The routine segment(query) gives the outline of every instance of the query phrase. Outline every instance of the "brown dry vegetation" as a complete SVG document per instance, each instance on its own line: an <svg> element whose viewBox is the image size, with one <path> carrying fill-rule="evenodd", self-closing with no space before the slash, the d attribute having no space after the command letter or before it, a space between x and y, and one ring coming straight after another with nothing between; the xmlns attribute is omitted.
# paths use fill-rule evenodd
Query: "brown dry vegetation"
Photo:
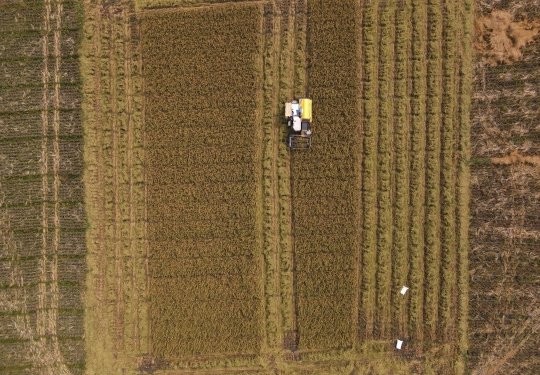
<svg viewBox="0 0 540 375"><path fill-rule="evenodd" d="M153 356L174 361L194 354L257 353L261 346L262 312L260 191L261 181L261 44L262 9L258 4L162 12L147 12L142 19L142 46L145 77L146 171L148 198L148 230L150 254L150 304Z"/></svg>
<svg viewBox="0 0 540 375"><path fill-rule="evenodd" d="M540 282L538 278L539 198L538 193L540 177L536 158L540 151L537 121L539 117L537 87L540 58L537 41L524 47L521 60L512 65L486 66L479 64L476 70L473 98L471 146L473 159L472 169L471 240L470 268L471 278L469 371L478 374L537 374L540 370L539 355L538 314L539 304L535 294ZM538 19L538 4L533 1L513 1L502 3L487 1L480 4L478 11L483 15L499 10L509 12L514 22L533 22Z"/></svg>
<svg viewBox="0 0 540 375"><path fill-rule="evenodd" d="M522 56L522 49L534 39L539 33L540 29L540 25L538 21L532 22L522 21L518 22L514 22L512 13L505 10L493 10L489 15L478 17L476 21L476 34L475 47L477 51L482 57L482 61L494 66L501 63L510 64L521 60Z"/></svg>
<svg viewBox="0 0 540 375"><path fill-rule="evenodd" d="M0 4L0 359L0 373L5 374L83 374L85 365L83 318L83 299L85 264L85 216L83 204L84 195L82 177L82 134L79 87L80 83L76 55L80 25L74 2L45 1L32 3Z"/></svg>

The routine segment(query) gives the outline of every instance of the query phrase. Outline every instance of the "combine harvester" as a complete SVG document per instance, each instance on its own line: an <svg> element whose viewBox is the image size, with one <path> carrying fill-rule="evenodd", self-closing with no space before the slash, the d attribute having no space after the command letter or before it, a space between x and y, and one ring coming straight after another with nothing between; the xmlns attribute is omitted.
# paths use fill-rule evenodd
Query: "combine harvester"
<svg viewBox="0 0 540 375"><path fill-rule="evenodd" d="M285 108L285 117L286 117L289 130L289 135L288 142L291 150L308 150L311 146L311 140L312 134L311 130L312 112L312 100L307 98L300 98L298 101L294 100L290 103L286 103Z"/></svg>

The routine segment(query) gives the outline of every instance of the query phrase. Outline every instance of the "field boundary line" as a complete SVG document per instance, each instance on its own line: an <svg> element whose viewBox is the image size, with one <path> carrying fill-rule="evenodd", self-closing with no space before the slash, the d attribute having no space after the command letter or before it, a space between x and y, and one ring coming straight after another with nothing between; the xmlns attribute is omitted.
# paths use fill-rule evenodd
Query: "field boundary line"
<svg viewBox="0 0 540 375"><path fill-rule="evenodd" d="M47 274L48 262L47 258L48 236L48 206L47 201L49 193L48 188L48 163L49 165L47 134L49 130L48 105L49 100L48 96L50 75L48 70L49 42L49 36L51 29L50 21L51 17L51 5L50 0L45 0L44 28L43 43L43 107L41 117L42 117L43 135L41 144L42 148L41 158L42 163L42 189L43 193L42 214L42 239L41 258L39 262L40 276L40 281L38 285L38 308L36 320L36 331L38 338L37 348L46 348L48 344L46 336L47 332L47 284L48 279ZM43 375L47 375L45 368L38 372Z"/></svg>
<svg viewBox="0 0 540 375"><path fill-rule="evenodd" d="M462 62L460 68L461 81L459 103L459 143L457 189L457 198L458 236L457 240L458 290L458 357L456 368L456 373L467 373L467 354L469 346L468 339L469 321L469 245L470 189L471 185L470 164L471 151L470 142L470 135L471 121L470 116L473 73L472 56L473 56L472 45L474 18L474 1L466 0L460 8L463 32L462 39Z"/></svg>

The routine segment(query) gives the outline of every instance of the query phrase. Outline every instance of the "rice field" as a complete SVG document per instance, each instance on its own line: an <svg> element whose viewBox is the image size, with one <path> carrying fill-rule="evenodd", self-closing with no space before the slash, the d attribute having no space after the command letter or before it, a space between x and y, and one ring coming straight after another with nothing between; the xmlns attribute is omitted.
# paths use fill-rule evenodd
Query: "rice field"
<svg viewBox="0 0 540 375"><path fill-rule="evenodd" d="M535 76L537 46L529 45L523 52L524 60L512 66L487 67L472 58L475 8L483 15L499 5L448 0L329 1L315 0L235 1L213 0L33 0L0 2L0 347L0 374L269 374L391 374L537 373L537 307L531 293L536 283L536 205L537 168ZM313 101L313 147L307 152L290 152L283 113L285 102L308 95ZM535 21L534 3L513 4L514 17Z"/></svg>

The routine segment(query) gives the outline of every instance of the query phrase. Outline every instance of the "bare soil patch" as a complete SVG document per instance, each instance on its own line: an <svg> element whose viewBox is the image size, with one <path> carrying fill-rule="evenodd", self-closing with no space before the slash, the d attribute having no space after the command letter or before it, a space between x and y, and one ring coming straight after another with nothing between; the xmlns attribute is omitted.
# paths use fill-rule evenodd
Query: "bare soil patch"
<svg viewBox="0 0 540 375"><path fill-rule="evenodd" d="M540 30L540 22L536 21L523 21L515 22L513 15L509 11L503 10L493 10L489 15L479 17L476 21L476 39L474 44L477 52L482 56L482 61L493 66L500 64L511 64L521 60L523 56L523 48L528 44L534 41L539 34Z"/></svg>

